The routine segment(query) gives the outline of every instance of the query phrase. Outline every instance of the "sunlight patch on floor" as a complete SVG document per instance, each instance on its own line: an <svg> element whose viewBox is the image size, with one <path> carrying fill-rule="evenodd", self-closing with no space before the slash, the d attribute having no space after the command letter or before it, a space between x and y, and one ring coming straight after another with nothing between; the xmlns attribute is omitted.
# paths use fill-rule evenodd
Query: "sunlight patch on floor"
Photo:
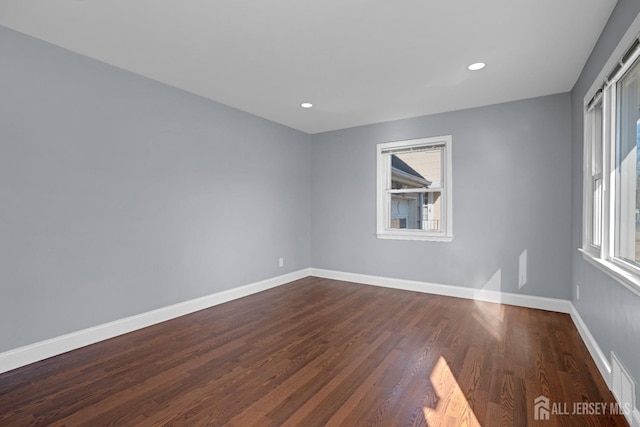
<svg viewBox="0 0 640 427"><path fill-rule="evenodd" d="M481 426L449 367L445 359L441 356L435 366L431 374L430 379L438 398L438 402L435 408L423 407L423 411L426 423L429 427L444 426L453 426L460 427L464 426L473 427L479 427Z"/></svg>

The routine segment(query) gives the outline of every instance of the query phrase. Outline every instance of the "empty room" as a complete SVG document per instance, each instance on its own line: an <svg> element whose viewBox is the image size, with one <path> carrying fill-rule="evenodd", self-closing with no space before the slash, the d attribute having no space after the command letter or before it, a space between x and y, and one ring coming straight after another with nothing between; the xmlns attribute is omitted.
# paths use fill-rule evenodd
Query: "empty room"
<svg viewBox="0 0 640 427"><path fill-rule="evenodd" d="M640 427L640 190L640 2L636 0L322 1L0 0L0 426L9 426L623 426Z"/></svg>

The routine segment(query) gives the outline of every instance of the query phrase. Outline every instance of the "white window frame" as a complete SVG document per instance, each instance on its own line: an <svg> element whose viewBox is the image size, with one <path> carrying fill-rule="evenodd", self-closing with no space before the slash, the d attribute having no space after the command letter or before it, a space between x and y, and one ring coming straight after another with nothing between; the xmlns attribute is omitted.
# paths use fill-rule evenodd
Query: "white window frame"
<svg viewBox="0 0 640 427"><path fill-rule="evenodd" d="M608 175L604 172L605 158L604 139L605 126L610 124L605 120L604 97L600 91L589 105L585 105L584 124L584 162L583 185L584 194L583 201L583 241L582 250L594 257L600 257L601 253L606 251L609 242L604 237L604 224L608 223L609 210L604 208L609 197L607 190L609 188ZM601 181L601 185L599 221L594 216L594 204L598 204L595 194L594 182L598 177ZM602 108L602 115L600 125L596 122L595 111L598 105ZM596 146L601 149L600 156L601 164L597 166L598 161L594 157ZM598 228L593 222L599 222L598 237L595 237L593 231Z"/></svg>
<svg viewBox="0 0 640 427"><path fill-rule="evenodd" d="M452 135L441 136L390 142L377 144L377 229L376 236L381 239L415 240L441 242L451 242L453 238L452 196L453 192L452 179ZM439 189L442 193L443 201L442 205L443 211L442 216L444 223L441 231L436 231L412 229L390 229L390 194L388 186L390 170L390 154L384 153L390 150L429 146L436 146L444 144L443 157L443 166L444 170L442 174L443 182Z"/></svg>
<svg viewBox="0 0 640 427"><path fill-rule="evenodd" d="M630 55L630 48L640 36L640 15L638 15L596 79L584 99L583 197L583 223L581 251L584 259L640 296L640 267L617 257L615 252L617 199L619 180L619 170L616 164L617 134L617 89L618 83L626 73L640 58L640 49ZM594 222L593 208L594 198L594 177L597 172L594 166L594 144L598 137L602 140L601 166L602 186L601 238L600 245L594 244L593 234ZM601 135L596 134L597 127L593 120L593 106L602 103L602 120Z"/></svg>

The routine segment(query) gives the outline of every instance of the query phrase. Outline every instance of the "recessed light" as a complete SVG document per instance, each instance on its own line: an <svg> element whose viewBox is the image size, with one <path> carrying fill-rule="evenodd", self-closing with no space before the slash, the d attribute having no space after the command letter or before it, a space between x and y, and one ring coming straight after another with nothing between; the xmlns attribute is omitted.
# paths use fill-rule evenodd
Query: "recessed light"
<svg viewBox="0 0 640 427"><path fill-rule="evenodd" d="M313 104L308 102L304 102L306 103L302 103L301 106L303 108L312 108L313 106Z"/></svg>
<svg viewBox="0 0 640 427"><path fill-rule="evenodd" d="M486 64L482 62L479 62L471 64L467 67L468 70L473 71L477 71L482 69L485 68Z"/></svg>

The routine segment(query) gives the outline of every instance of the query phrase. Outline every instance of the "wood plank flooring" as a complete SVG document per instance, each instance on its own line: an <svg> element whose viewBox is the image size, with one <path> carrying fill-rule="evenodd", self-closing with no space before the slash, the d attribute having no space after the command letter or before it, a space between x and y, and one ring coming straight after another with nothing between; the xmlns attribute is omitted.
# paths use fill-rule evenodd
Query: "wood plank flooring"
<svg viewBox="0 0 640 427"><path fill-rule="evenodd" d="M46 425L89 426L163 425L214 426L528 426L623 426L627 424L621 415L550 415L548 422L534 420L534 398L543 395L572 412L573 402L614 402L568 315L544 311L347 283L311 277L80 349L0 375L0 426Z"/></svg>

